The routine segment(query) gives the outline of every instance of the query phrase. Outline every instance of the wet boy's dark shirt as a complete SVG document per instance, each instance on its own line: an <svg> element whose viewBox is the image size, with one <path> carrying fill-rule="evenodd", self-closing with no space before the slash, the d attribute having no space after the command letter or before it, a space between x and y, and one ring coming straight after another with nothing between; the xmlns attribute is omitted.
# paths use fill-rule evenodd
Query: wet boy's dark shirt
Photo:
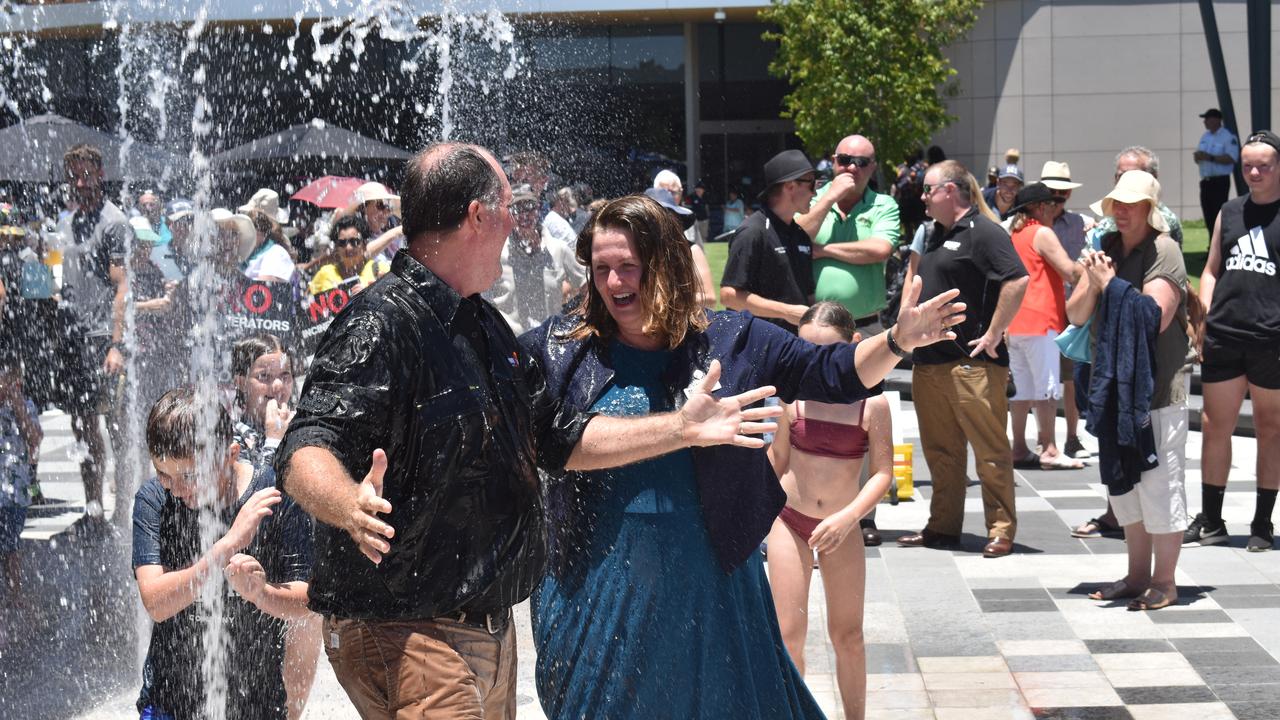
<svg viewBox="0 0 1280 720"><path fill-rule="evenodd" d="M389 458L383 494L394 510L382 518L396 529L390 551L377 566L364 557L345 531L317 522L315 572L309 589L312 610L341 617L377 619L426 619L465 610L470 613L500 611L525 599L544 573L546 554L537 466L563 468L590 415L565 415L545 392L542 372L533 358L524 355L500 313L477 295L463 298L405 251L399 252L390 272L360 294L336 317L318 347L296 415L276 457L276 467L283 479L295 451L308 446L326 447L358 483L369 470L374 449L383 449Z"/></svg>
<svg viewBox="0 0 1280 720"><path fill-rule="evenodd" d="M224 599L222 664L227 678L226 718L286 719L286 694L282 673L285 622L266 614L228 588ZM144 672L144 685L137 704L140 713L148 704L178 720L206 717L202 664L206 658L204 635L210 609L200 600L163 622L153 624ZM133 516L133 568L159 564L169 571L190 567L201 555L200 513L169 494L154 477L136 492ZM260 561L270 583L307 581L312 561L312 520L300 507L286 498L261 524L249 547L241 551ZM250 485L234 505L218 514L215 538L225 534L244 502L256 491L274 486L275 478L270 466L258 466Z"/></svg>

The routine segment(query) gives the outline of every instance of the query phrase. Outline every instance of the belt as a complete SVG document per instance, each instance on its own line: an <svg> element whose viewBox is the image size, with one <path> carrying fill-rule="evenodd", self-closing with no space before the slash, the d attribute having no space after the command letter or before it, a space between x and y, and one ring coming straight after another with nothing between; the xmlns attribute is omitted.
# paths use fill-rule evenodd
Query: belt
<svg viewBox="0 0 1280 720"><path fill-rule="evenodd" d="M454 613L437 617L436 620L445 620L487 631L490 635L498 635L504 632L512 620L512 612L510 607L499 611L485 612L460 610Z"/></svg>

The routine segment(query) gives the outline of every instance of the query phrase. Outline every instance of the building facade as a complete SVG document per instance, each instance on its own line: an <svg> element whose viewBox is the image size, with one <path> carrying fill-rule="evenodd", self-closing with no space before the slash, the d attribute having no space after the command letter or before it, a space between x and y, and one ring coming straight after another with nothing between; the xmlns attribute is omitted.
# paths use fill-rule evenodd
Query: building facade
<svg viewBox="0 0 1280 720"><path fill-rule="evenodd" d="M190 118L198 96L207 101L216 130L200 140L209 154L315 117L409 149L442 135L481 142L505 152L534 147L554 156L565 178L587 180L606 193L635 189L659 166L675 166L689 179L705 179L716 198L731 184L752 193L764 160L782 149L801 146L790 121L778 117L788 85L767 71L775 49L761 38L760 0L708 3L704 0L511 0L445 4L450 13L502 13L508 20L453 25L453 49L446 63L425 36L404 41L368 22L358 42L333 17L421 16L426 29L441 12L439 3L416 0L331 5L312 0L187 2L120 1L20 5L0 29L26 38L21 60L30 68L6 88L24 115L52 111L101 128L129 127L139 138L182 150L192 143ZM1110 187L1114 153L1126 145L1143 144L1159 152L1166 204L1187 219L1198 217L1197 170L1190 156L1203 129L1198 114L1217 103L1198 3L1113 0L996 0L986 3L967 38L946 50L957 72L959 93L947 101L955 121L932 140L979 174L1009 147L1020 147L1029 178L1047 158L1069 162L1082 187L1072 204L1082 207ZM1249 97L1244 0L1214 3L1236 111L1248 133ZM184 31L198 15L210 23L194 52ZM438 92L446 68L454 90ZM193 82L200 64L207 68L200 84ZM316 52L334 42L334 53Z"/></svg>

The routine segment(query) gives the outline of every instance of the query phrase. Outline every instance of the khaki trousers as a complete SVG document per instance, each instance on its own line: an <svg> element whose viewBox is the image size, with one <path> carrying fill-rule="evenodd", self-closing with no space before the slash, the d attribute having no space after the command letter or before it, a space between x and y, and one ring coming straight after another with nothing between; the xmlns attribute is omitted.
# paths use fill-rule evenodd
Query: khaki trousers
<svg viewBox="0 0 1280 720"><path fill-rule="evenodd" d="M976 360L960 360L943 364L914 366L912 381L913 400L920 428L922 447L932 480L931 509L927 528L936 533L959 536L962 530L966 489L967 445L972 446L981 489L988 538L1014 539L1017 526L1011 448L1006 432L1008 406L1006 392L1009 370L997 365Z"/></svg>
<svg viewBox="0 0 1280 720"><path fill-rule="evenodd" d="M448 620L376 621L343 619L330 616L325 619L325 648L336 677L364 720L514 720L516 713L516 646L513 621L498 635L490 635L486 630Z"/></svg>

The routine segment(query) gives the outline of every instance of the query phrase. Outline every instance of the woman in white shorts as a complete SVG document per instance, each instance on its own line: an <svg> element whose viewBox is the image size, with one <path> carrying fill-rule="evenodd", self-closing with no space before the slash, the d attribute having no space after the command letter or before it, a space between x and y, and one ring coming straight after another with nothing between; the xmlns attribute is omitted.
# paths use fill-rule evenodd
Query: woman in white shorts
<svg viewBox="0 0 1280 720"><path fill-rule="evenodd" d="M1099 436L1101 475L1118 522L1124 527L1128 558L1128 574L1089 595L1098 600L1130 599L1129 610L1155 610L1176 602L1175 572L1188 519L1184 483L1187 424L1187 277L1180 247L1168 234L1169 227L1158 210L1159 185L1153 176L1136 169L1123 174L1111 192L1092 209L1115 219L1117 230L1102 236L1101 251L1081 256L1085 279L1075 287L1067 310L1072 323L1082 325L1092 316L1094 372L1091 384L1090 430ZM1138 426L1133 447L1120 446L1120 428L1135 425L1142 419L1131 410L1126 414L1092 402L1106 383L1105 354L1118 358L1111 373L1120 378L1120 367L1132 357L1132 346L1110 349L1099 342L1101 328L1111 321L1096 311L1103 306L1102 295L1107 292L1108 302L1125 302L1132 290L1140 293L1136 323L1148 317L1155 333L1149 409L1150 437ZM1133 382L1141 381L1137 359L1133 361Z"/></svg>
<svg viewBox="0 0 1280 720"><path fill-rule="evenodd" d="M1061 396L1059 352L1053 338L1066 326L1064 283L1076 283L1081 269L1069 257L1051 228L1059 199L1041 182L1021 188L1016 197L1010 222L1013 243L1029 275L1029 282L1021 305L1007 332L1011 372L1015 388L1011 401L1012 455L1015 469L1080 469L1084 465L1060 452L1055 442L1055 418L1057 401ZM1038 453L1028 447L1025 435L1027 414L1034 410L1038 428Z"/></svg>

